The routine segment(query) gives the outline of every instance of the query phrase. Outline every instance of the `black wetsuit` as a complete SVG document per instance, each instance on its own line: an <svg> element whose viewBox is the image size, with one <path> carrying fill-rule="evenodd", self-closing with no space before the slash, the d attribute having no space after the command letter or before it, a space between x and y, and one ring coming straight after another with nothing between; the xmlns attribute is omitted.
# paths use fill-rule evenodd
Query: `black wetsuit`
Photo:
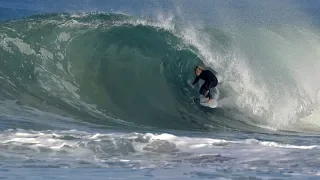
<svg viewBox="0 0 320 180"><path fill-rule="evenodd" d="M206 97L210 99L212 99L212 97L210 93L210 88L212 88L216 87L218 83L218 79L217 78L211 71L207 70L203 70L200 75L196 77L196 78L192 84L195 85L199 80L200 79L204 80L205 82L201 87L199 91L199 93ZM206 96L205 93L208 91L209 91Z"/></svg>

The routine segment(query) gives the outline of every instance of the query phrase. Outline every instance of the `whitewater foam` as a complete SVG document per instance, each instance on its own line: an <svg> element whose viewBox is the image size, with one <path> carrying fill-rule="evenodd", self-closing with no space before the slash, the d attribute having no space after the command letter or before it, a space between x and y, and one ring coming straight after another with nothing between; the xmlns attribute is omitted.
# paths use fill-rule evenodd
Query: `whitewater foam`
<svg viewBox="0 0 320 180"><path fill-rule="evenodd" d="M41 56L46 60L53 60L54 55L53 54L53 53L44 48L41 47L39 53L40 51Z"/></svg>
<svg viewBox="0 0 320 180"><path fill-rule="evenodd" d="M23 160L27 155L29 160L40 160L44 162L56 162L62 160L66 166L71 166L80 167L83 160L91 162L87 165L99 163L109 167L116 166L120 163L126 163L121 166L144 168L149 167L161 167L166 164L171 166L193 164L200 164L214 167L216 165L226 165L232 167L232 169L242 167L243 170L255 168L259 168L265 164L273 164L277 168L281 168L285 162L286 165L293 165L299 161L302 157L292 155L296 152L302 152L310 154L314 154L319 148L318 144L308 145L288 144L269 141L263 141L255 139L232 140L196 137L178 136L170 134L136 133L90 133L76 130L60 131L36 131L17 129L19 130L8 130L0 132L0 146L4 148L0 155L6 157ZM307 157L302 163L307 163L313 160ZM69 159L73 156L74 160ZM43 158L48 156L52 158Z"/></svg>
<svg viewBox="0 0 320 180"><path fill-rule="evenodd" d="M2 132L0 136L1 140L1 144L27 146L33 148L45 147L50 149L59 151L64 149L73 148L69 150L77 148L88 148L87 146L91 141L103 143L110 140L113 141L114 145L122 141L128 141L129 145L134 147L135 151L144 152L146 147L154 142L159 142L157 149L164 145L164 141L171 143L181 151L188 152L198 152L196 153L210 152L210 149L221 146L222 145L226 147L235 144L249 145L259 149L260 146L295 149L314 149L320 147L317 145L311 145L307 146L303 145L298 145L284 144L275 142L261 141L254 139L249 139L234 141L219 139L176 136L171 134L156 134L146 133L148 134L132 133L128 134L118 133L103 134L99 133L94 134L76 130L62 131L28 131L20 129L21 130L7 130ZM90 152L90 149L85 150Z"/></svg>
<svg viewBox="0 0 320 180"><path fill-rule="evenodd" d="M29 44L25 43L22 39L16 38L11 38L7 36L8 37L6 37L2 40L5 41L6 44L5 49L6 47L8 51L9 50L9 52L13 53L12 49L8 48L8 46L7 42L13 43L18 49L19 47L20 52L27 55L34 55L36 54L34 50L33 50Z"/></svg>
<svg viewBox="0 0 320 180"><path fill-rule="evenodd" d="M70 41L68 40L72 37L71 36L70 34L65 32L61 32L58 37L57 40L60 41L64 41L62 42L68 41Z"/></svg>

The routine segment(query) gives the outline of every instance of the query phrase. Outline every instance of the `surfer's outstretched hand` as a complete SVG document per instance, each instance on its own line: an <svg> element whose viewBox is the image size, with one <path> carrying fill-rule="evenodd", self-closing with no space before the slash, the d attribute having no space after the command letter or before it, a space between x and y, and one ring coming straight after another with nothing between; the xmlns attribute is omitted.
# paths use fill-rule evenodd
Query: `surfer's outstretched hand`
<svg viewBox="0 0 320 180"><path fill-rule="evenodd" d="M192 85L192 80L188 80L187 82L191 88L194 88L194 85Z"/></svg>

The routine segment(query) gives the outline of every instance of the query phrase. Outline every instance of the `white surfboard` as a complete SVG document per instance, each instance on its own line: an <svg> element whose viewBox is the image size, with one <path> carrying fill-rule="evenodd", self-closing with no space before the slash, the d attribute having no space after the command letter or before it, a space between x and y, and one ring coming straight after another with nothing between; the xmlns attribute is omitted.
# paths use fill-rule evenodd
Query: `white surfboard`
<svg viewBox="0 0 320 180"><path fill-rule="evenodd" d="M210 91L211 94L213 98L214 99L209 102L211 103L207 103L208 99L202 95L201 94L199 98L200 100L200 105L207 107L214 108L218 107L218 101L220 93L219 94L219 90L216 86L215 88L211 88ZM198 89L199 91L201 87L204 82L203 80L199 80L199 84Z"/></svg>
<svg viewBox="0 0 320 180"><path fill-rule="evenodd" d="M218 105L217 100L216 99L212 99L209 104L208 102L207 104L208 99L201 95L200 98L200 105L212 108L216 108Z"/></svg>

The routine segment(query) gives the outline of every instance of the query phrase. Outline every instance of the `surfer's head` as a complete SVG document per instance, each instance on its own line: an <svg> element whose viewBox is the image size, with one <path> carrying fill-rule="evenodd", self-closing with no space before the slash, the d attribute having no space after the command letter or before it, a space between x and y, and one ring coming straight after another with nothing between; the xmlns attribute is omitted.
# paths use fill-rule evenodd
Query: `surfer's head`
<svg viewBox="0 0 320 180"><path fill-rule="evenodd" d="M204 69L204 68L200 66L196 66L194 69L195 74L198 76L199 76Z"/></svg>

